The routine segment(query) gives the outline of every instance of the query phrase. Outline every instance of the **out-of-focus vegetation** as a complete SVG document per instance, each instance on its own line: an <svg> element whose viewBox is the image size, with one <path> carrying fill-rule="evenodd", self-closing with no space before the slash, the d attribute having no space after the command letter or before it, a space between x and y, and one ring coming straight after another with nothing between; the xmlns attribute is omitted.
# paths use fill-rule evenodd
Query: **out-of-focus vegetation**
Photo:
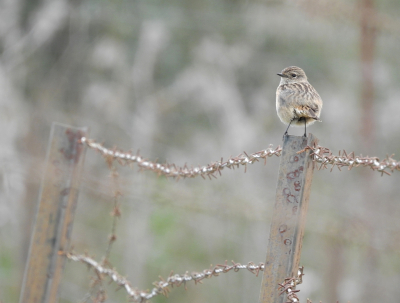
<svg viewBox="0 0 400 303"><path fill-rule="evenodd" d="M141 151L147 157L181 164L204 164L246 151L253 152L266 148L270 144L279 145L285 128L275 113L275 90L280 80L275 74L291 64L302 67L323 99L322 122L308 129L320 139L320 144L336 151L343 149L366 155L383 157L394 152L400 159L400 59L399 2L395 0L331 1L215 1L193 0L168 1L94 0L2 0L0 7L0 302L17 302L32 232L51 121L90 127L90 136L110 146ZM146 172L142 173L119 167L122 215L117 227L118 238L110 258L114 267L140 289L149 289L159 275L166 277L171 272L198 271L226 260L264 262L267 245L279 159L271 158L264 167L261 163L248 166L246 175L243 170L227 171L217 180L205 181L200 178L175 182ZM304 282L300 287L300 298L326 302L395 302L400 294L400 265L399 261L400 237L399 173L382 177L363 168L350 171L315 171L301 264L305 266ZM88 149L73 233L73 246L78 253L86 250L99 259L104 254L111 228L112 184L107 166L99 155ZM227 274L196 286L188 284L188 290L174 289L168 298L159 297L153 302L257 302L262 278L245 272ZM371 4L373 17L378 15L372 46L372 117L363 119L367 104L361 99L364 81L362 51L361 9ZM60 294L60 303L79 302L89 289L91 273L81 264L67 262ZM107 287L108 302L126 302L126 293ZM366 124L374 126L368 134L360 132ZM302 135L302 129L291 129L291 134Z"/></svg>

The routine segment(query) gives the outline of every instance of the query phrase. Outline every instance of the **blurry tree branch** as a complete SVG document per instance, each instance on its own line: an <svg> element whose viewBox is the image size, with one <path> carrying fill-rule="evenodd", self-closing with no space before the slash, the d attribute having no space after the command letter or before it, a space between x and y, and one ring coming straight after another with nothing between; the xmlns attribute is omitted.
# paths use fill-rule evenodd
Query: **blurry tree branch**
<svg viewBox="0 0 400 303"><path fill-rule="evenodd" d="M27 23L25 27L22 26L22 21L20 16L23 14L24 5L23 1L7 1L0 13L1 19L6 20L10 28L7 30L2 31L1 40L5 43L4 51L1 58L5 64L8 71L13 69L24 60L44 45L53 39L56 34L66 23L70 14L70 3L65 0L59 0L55 1L45 1L31 13L31 17L27 19Z"/></svg>
<svg viewBox="0 0 400 303"><path fill-rule="evenodd" d="M300 0L298 1L294 1L298 6L312 15L331 19L335 21L345 22L349 22L353 23L357 26L359 26L360 20L365 17L365 13L359 1L353 5L347 1L342 1L338 0L334 1L326 0ZM369 14L369 24L379 31L386 33L398 35L400 34L400 23L399 19L388 15L384 13L373 12L373 14Z"/></svg>

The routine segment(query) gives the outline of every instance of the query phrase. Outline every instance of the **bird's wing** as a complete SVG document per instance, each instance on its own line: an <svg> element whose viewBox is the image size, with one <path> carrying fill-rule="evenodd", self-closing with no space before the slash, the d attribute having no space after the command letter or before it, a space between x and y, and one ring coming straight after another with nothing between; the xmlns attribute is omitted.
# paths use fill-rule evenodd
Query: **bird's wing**
<svg viewBox="0 0 400 303"><path fill-rule="evenodd" d="M294 106L294 111L296 115L300 118L302 117L307 118L312 118L316 120L319 120L319 118L317 115L318 109L305 105L297 105L299 106Z"/></svg>
<svg viewBox="0 0 400 303"><path fill-rule="evenodd" d="M300 117L307 117L319 120L318 116L322 106L322 101L319 95L312 85L307 82L302 83L293 83L285 86L285 90L286 98L291 104L295 110L295 114Z"/></svg>

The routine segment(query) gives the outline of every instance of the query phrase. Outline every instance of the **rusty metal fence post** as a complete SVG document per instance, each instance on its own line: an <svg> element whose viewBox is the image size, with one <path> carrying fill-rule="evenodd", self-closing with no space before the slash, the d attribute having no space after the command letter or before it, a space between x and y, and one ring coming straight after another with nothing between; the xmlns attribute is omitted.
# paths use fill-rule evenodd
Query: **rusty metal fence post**
<svg viewBox="0 0 400 303"><path fill-rule="evenodd" d="M264 272L261 288L259 302L262 303L281 303L286 302L286 294L279 295L278 284L283 283L285 278L293 277L297 276L303 239L306 215L307 211L314 166L310 156L309 158L310 151L308 150L299 154L297 152L318 142L318 139L311 134L309 134L308 138L295 136L285 136L283 146L278 179L275 205L273 213Z"/></svg>
<svg viewBox="0 0 400 303"><path fill-rule="evenodd" d="M45 172L42 182L36 221L31 240L28 258L21 290L20 303L50 303L57 302L58 287L60 282L65 257L58 252L68 250L79 188L80 178L84 160L85 146L79 142L81 137L86 135L88 128L75 128L53 122L47 154Z"/></svg>

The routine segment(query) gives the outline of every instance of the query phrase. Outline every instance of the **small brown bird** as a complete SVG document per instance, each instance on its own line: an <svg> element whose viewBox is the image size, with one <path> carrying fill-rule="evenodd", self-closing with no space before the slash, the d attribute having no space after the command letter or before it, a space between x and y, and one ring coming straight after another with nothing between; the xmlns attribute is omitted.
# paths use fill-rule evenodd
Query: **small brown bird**
<svg viewBox="0 0 400 303"><path fill-rule="evenodd" d="M277 113L281 121L288 125L288 126L283 136L288 135L288 130L291 124L298 126L302 126L304 123L305 131L304 135L306 138L306 126L312 124L316 121L322 122L319 119L323 103L321 98L315 89L308 81L305 73L301 68L294 66L284 68L281 73L276 74L282 78L276 92L276 105Z"/></svg>

